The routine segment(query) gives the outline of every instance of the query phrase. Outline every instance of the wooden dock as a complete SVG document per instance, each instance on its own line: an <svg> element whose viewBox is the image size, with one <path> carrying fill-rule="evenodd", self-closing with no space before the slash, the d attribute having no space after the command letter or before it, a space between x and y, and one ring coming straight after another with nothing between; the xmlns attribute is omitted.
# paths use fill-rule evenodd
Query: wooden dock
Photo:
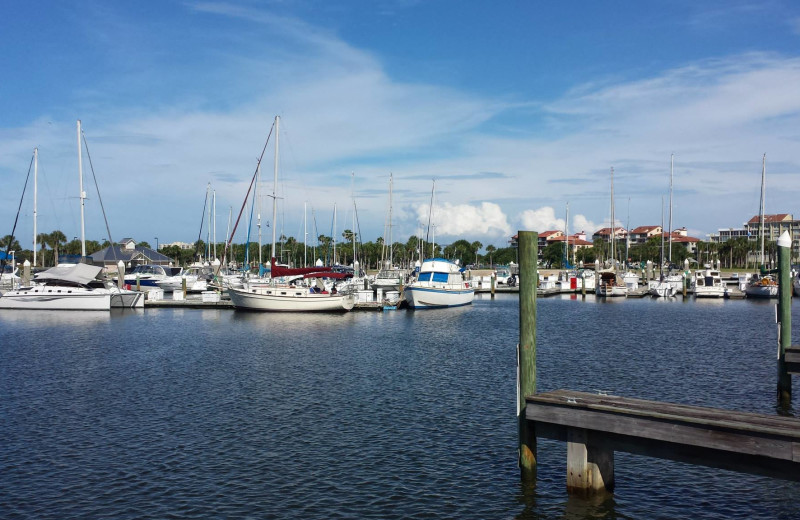
<svg viewBox="0 0 800 520"><path fill-rule="evenodd" d="M613 459L615 451L625 452L796 481L800 481L800 419L789 417L741 412L565 390L530 395L526 399L525 417L532 424L536 437L555 439L567 442L567 489L581 492L613 489L614 481Z"/></svg>

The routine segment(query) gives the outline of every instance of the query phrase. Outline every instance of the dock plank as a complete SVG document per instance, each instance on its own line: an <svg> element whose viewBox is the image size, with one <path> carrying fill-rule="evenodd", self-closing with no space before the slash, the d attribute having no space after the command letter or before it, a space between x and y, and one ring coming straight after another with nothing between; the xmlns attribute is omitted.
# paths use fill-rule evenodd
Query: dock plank
<svg viewBox="0 0 800 520"><path fill-rule="evenodd" d="M564 390L558 390L526 397L526 418L533 422L537 436L566 441L571 430L588 430L594 442L610 450L621 451L800 481L800 419L645 400Z"/></svg>

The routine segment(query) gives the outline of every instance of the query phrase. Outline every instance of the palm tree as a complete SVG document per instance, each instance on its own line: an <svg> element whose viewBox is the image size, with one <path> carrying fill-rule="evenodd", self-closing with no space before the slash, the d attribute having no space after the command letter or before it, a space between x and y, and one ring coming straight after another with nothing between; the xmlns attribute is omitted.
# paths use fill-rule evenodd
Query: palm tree
<svg viewBox="0 0 800 520"><path fill-rule="evenodd" d="M493 266L493 261L492 256L495 251L496 251L496 247L490 244L491 245L486 246L486 251L488 254L490 258L490 267Z"/></svg>
<svg viewBox="0 0 800 520"><path fill-rule="evenodd" d="M48 243L53 250L54 254L54 261L53 265L58 264L59 251L60 247L66 244L67 238L64 233L59 230L55 230L48 235Z"/></svg>

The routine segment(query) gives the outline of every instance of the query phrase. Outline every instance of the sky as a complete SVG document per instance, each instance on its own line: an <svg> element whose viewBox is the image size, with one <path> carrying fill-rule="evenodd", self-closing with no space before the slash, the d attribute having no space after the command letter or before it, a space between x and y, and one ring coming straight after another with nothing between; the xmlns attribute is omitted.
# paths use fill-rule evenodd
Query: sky
<svg viewBox="0 0 800 520"><path fill-rule="evenodd" d="M112 238L164 243L213 238L222 243L240 214L264 146L258 197L250 197L233 241L257 238L259 211L263 244L271 241L272 231L302 240L355 228L366 242L389 236L403 242L416 233L446 244L462 238L504 248L516 231L564 229L569 207L569 232L592 232L610 224L612 167L616 223L625 227L669 224L672 156L672 226L703 240L719 229L737 228L760 211L762 157L766 154L765 213L791 213L800 219L800 4L786 0L724 1L485 2L457 0L280 0L225 2L91 1L10 2L0 18L0 187L0 236L11 234L34 150L38 146L37 232L60 230L70 239L80 236L77 122L80 118L86 145L82 150L87 239L104 240L108 235L102 209ZM33 178L21 202L16 234L24 248L33 247ZM277 188L273 183L275 135L270 133L276 116L280 117ZM204 209L209 185L215 201L211 227ZM273 190L277 201L277 219L272 226Z"/></svg>

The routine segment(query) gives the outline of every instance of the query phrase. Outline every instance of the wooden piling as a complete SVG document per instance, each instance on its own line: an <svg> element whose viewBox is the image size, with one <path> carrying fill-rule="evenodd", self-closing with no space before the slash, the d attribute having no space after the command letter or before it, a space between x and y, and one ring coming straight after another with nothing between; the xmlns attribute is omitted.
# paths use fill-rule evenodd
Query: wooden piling
<svg viewBox="0 0 800 520"><path fill-rule="evenodd" d="M123 290L124 284L125 266L124 261L120 260L117 265L118 269L118 288Z"/></svg>
<svg viewBox="0 0 800 520"><path fill-rule="evenodd" d="M183 297L184 301L186 299L187 291L187 282L185 274L182 278L181 284Z"/></svg>
<svg viewBox="0 0 800 520"><path fill-rule="evenodd" d="M31 285L31 265L30 261L26 259L23 264L23 268L22 285L26 287Z"/></svg>
<svg viewBox="0 0 800 520"><path fill-rule="evenodd" d="M537 263L538 253L538 232L520 231L518 235L519 277L519 342L517 348L518 366L517 383L518 405L519 463L522 479L527 480L535 478L536 460L536 438L533 425L528 423L525 416L526 396L536 392L536 290L538 279Z"/></svg>
<svg viewBox="0 0 800 520"><path fill-rule="evenodd" d="M778 326L779 337L778 358L778 373L777 392L779 403L784 406L789 406L791 399L791 377L787 369L786 360L786 350L791 344L791 306L792 290L791 267L791 239L789 233L784 231L777 241L778 257L778 273L779 291L778 314L779 321Z"/></svg>

